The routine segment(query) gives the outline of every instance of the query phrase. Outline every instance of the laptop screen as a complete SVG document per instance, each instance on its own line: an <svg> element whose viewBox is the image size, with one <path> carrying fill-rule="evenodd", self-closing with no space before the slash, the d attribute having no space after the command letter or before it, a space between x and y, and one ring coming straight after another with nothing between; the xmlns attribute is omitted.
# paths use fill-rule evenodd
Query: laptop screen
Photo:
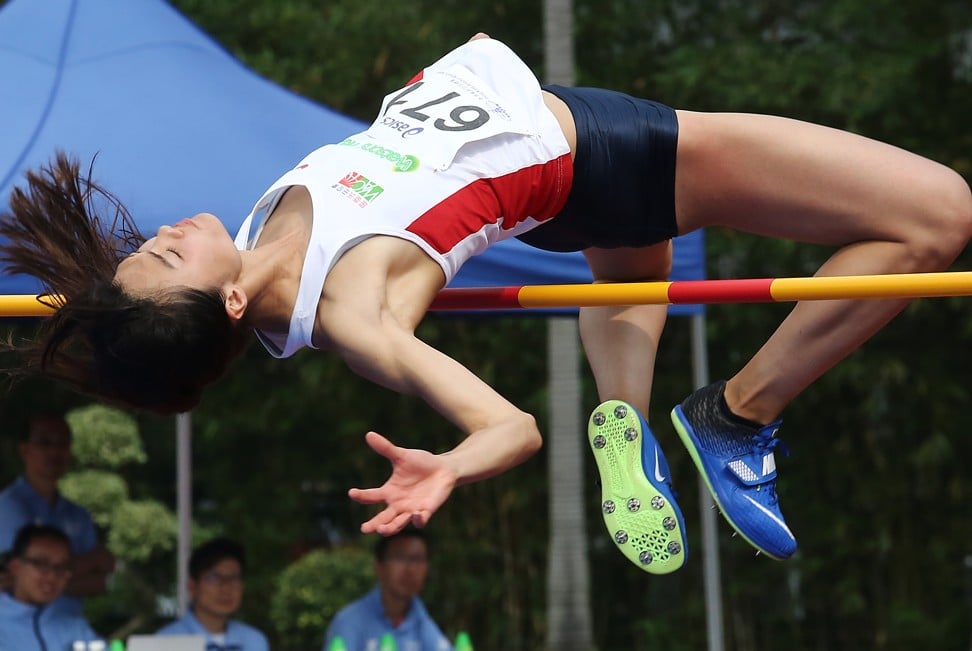
<svg viewBox="0 0 972 651"><path fill-rule="evenodd" d="M206 651L206 640L205 636L191 635L184 636L134 635L128 638L126 651Z"/></svg>

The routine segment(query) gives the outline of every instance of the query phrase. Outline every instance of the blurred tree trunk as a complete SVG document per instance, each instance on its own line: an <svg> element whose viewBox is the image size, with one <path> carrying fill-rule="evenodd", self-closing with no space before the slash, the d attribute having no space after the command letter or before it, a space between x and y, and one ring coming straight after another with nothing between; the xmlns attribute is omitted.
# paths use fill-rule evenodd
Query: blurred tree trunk
<svg viewBox="0 0 972 651"><path fill-rule="evenodd" d="M585 474L583 467L581 395L577 322L575 318L556 317L550 320L548 327L550 430L548 434L550 534L547 574L547 648L553 651L587 651L592 648L592 637L587 536L584 503Z"/></svg>
<svg viewBox="0 0 972 651"><path fill-rule="evenodd" d="M577 320L570 318L551 318L548 328L550 430L548 434L550 533L550 549L547 573L547 648L553 651L587 651L592 648L592 636L587 538L584 504L584 486L580 371ZM544 29L546 78L547 82L568 85L574 84L572 0L544 0Z"/></svg>

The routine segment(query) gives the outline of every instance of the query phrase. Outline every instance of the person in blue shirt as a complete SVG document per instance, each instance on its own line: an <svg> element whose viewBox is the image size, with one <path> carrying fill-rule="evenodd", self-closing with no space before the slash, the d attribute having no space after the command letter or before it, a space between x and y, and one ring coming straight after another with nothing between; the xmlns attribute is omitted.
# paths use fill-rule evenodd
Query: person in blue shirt
<svg viewBox="0 0 972 651"><path fill-rule="evenodd" d="M63 416L48 414L36 414L30 418L25 437L18 446L25 472L0 493L0 553L10 549L18 531L26 524L43 524L55 526L68 536L72 554L72 571L59 606L69 608L80 615L82 598L104 594L108 575L114 570L115 557L99 543L94 523L87 509L63 497L58 490L58 482L69 469L72 461L71 448L72 434Z"/></svg>
<svg viewBox="0 0 972 651"><path fill-rule="evenodd" d="M245 563L245 551L241 545L226 538L216 538L197 547L190 556L188 590L191 600L190 609L181 617L157 631L158 635L202 635L207 639L206 651L269 651L267 637L256 628L231 618L240 608L244 591L243 574Z"/></svg>
<svg viewBox="0 0 972 651"><path fill-rule="evenodd" d="M54 605L65 589L70 578L72 565L69 539L64 532L53 526L28 524L18 531L11 550L8 566L13 585L11 591L0 593L0 651L59 651L72 649L75 642L103 641L81 615Z"/></svg>
<svg viewBox="0 0 972 651"><path fill-rule="evenodd" d="M391 632L395 640L397 651L452 651L452 646L428 612L419 596L428 575L428 540L423 530L409 527L396 534L379 538L374 551L374 569L379 584L370 592L341 609L334 617L326 633L324 651L329 650L336 637L341 637L348 651L377 651L383 636Z"/></svg>

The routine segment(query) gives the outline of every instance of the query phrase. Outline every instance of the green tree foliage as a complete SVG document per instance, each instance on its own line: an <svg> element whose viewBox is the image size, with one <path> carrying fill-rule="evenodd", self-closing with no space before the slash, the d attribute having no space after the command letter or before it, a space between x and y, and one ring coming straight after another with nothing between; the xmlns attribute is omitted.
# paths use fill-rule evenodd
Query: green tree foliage
<svg viewBox="0 0 972 651"><path fill-rule="evenodd" d="M536 62L540 55L540 3L511 0L471 3L455 0L396 2L337 0L323 3L312 0L209 2L202 0L178 0L173 3L253 69L303 95L323 102L339 111L369 121L373 118L383 95L398 88L432 60L481 30L500 36Z"/></svg>
<svg viewBox="0 0 972 651"><path fill-rule="evenodd" d="M65 415L73 434L72 452L76 462L86 466L115 469L131 463L145 463L146 457L140 440L137 421L129 414L103 405L93 404L86 407L75 409Z"/></svg>
<svg viewBox="0 0 972 651"><path fill-rule="evenodd" d="M88 602L86 609L92 621L104 632L136 630L155 619L156 598L171 591L171 571L160 571L160 562L170 562L178 534L177 520L171 509L139 486L133 501L127 476L131 474L127 467L146 464L147 456L143 448L138 421L130 414L99 404L92 404L70 410L65 417L72 431L72 452L79 468L67 474L58 485L64 495L88 509L96 523L105 533L106 545L118 561L117 569L109 585L108 594Z"/></svg>
<svg viewBox="0 0 972 651"><path fill-rule="evenodd" d="M158 553L173 549L179 528L176 519L170 510L155 500L131 500L123 503L116 508L113 520L114 525L108 533L108 548L118 556L135 561L147 561Z"/></svg>
<svg viewBox="0 0 972 651"><path fill-rule="evenodd" d="M128 486L124 479L116 473L99 470L87 469L69 473L59 483L59 489L65 497L86 506L97 526L104 528L110 527L118 507L128 500Z"/></svg>
<svg viewBox="0 0 972 651"><path fill-rule="evenodd" d="M327 627L336 613L349 602L362 596L375 585L371 554L354 547L327 551L319 550L308 553L281 573L278 582L278 587L271 604L271 614L277 626L277 632L283 644L290 648L314 649L322 645Z"/></svg>
<svg viewBox="0 0 972 651"><path fill-rule="evenodd" d="M64 477L59 487L66 496L86 507L98 524L108 531L108 548L122 560L144 562L157 554L173 549L177 533L176 519L171 510L156 499L130 500L128 484L120 473L125 465L145 463L147 456L143 449L137 421L130 414L99 404L91 404L68 412L65 417L72 431L72 452L77 464L85 469L70 473ZM108 467L111 471L97 470Z"/></svg>

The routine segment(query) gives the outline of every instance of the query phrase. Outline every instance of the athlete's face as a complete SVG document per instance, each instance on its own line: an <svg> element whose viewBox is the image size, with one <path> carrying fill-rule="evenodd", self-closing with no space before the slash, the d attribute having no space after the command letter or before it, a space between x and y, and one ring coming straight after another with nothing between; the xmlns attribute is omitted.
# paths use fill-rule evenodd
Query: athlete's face
<svg viewBox="0 0 972 651"><path fill-rule="evenodd" d="M217 217L207 213L201 213L189 219L185 219L172 226L163 226L134 253L121 262L116 270L115 279L125 291L135 295L148 295L176 287L187 287L204 290L223 288L237 280L241 269L241 257L230 235Z"/></svg>

